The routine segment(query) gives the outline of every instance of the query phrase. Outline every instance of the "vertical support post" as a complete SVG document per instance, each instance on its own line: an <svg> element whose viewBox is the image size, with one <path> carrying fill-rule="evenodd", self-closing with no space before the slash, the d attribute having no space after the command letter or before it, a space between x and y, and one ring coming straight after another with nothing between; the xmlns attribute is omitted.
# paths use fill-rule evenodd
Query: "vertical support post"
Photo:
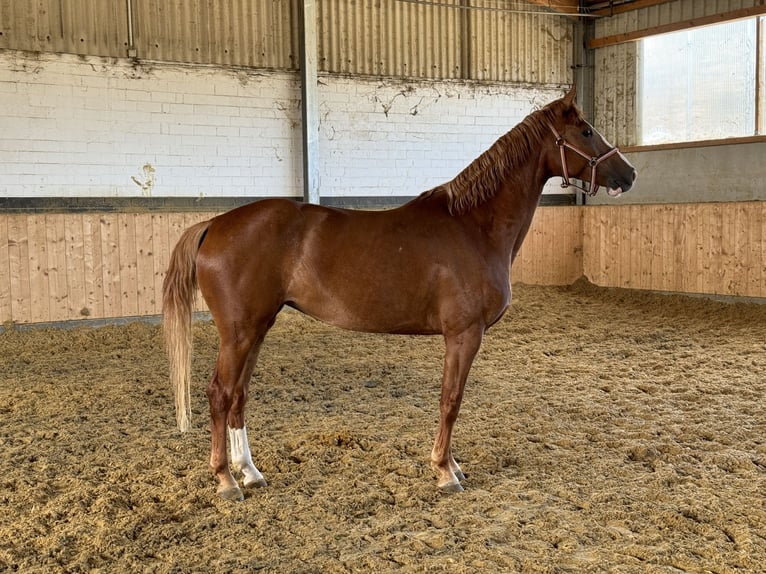
<svg viewBox="0 0 766 574"><path fill-rule="evenodd" d="M472 49L471 51L472 41L471 34L472 34L471 11L471 0L460 0L460 8L459 12L460 22L460 64L461 68L459 77L462 79L471 79Z"/></svg>
<svg viewBox="0 0 766 574"><path fill-rule="evenodd" d="M755 95L755 135L763 135L766 131L766 122L764 106L766 99L766 78L764 77L766 69L766 43L765 39L766 25L766 17L761 16L756 19L756 75L755 82L756 86Z"/></svg>
<svg viewBox="0 0 766 574"><path fill-rule="evenodd" d="M317 88L317 31L316 4L315 0L300 0L299 5L300 19L300 57L302 117L303 169L303 179L304 201L311 203L320 204L319 188L318 139L319 122Z"/></svg>
<svg viewBox="0 0 766 574"><path fill-rule="evenodd" d="M127 54L129 58L137 58L137 51L135 47L134 30L134 25L133 0L126 0L127 27L128 39Z"/></svg>
<svg viewBox="0 0 766 574"><path fill-rule="evenodd" d="M595 59L594 49L588 49L588 42L594 35L594 22L588 18L581 18L574 27L574 40L573 59L574 80L577 87L577 97L578 103L588 121L593 121L594 117L595 81L594 75ZM577 205L583 205L586 201L585 194L576 193L575 201Z"/></svg>

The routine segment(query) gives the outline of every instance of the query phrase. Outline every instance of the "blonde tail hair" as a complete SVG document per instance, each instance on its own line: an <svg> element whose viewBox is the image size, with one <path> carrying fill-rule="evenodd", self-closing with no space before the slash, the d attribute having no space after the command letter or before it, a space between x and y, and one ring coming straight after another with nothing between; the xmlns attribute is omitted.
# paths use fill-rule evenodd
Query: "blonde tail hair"
<svg viewBox="0 0 766 574"><path fill-rule="evenodd" d="M167 273L163 283L163 330L169 362L170 382L175 394L176 418L179 429L183 432L189 431L191 415L190 389L192 338L192 313L197 289L196 256L202 240L211 221L204 221L189 228L184 232L172 252Z"/></svg>

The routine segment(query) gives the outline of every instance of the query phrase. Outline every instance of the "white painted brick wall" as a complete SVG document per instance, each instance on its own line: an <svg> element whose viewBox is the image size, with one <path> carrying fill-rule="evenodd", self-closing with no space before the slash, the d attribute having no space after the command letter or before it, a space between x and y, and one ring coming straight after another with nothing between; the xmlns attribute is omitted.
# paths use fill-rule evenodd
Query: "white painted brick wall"
<svg viewBox="0 0 766 574"><path fill-rule="evenodd" d="M300 91L296 74L145 63L135 67L130 61L57 55L35 55L6 51L0 55L0 193L6 197L159 196L302 196ZM451 178L534 108L559 96L561 90L458 82L419 82L322 76L319 85L320 131L320 194L327 197L412 196ZM134 179L146 184L145 164L153 166L154 185L142 188Z"/></svg>
<svg viewBox="0 0 766 574"><path fill-rule="evenodd" d="M12 52L0 53L0 164L3 174L0 189L5 197L42 196L240 196L255 195L292 196L301 195L301 158L299 92L292 74L227 71L213 68L145 64L135 68L130 62L56 55L33 56ZM144 190L131 177L145 183L144 164L155 168L154 187Z"/></svg>
<svg viewBox="0 0 766 574"><path fill-rule="evenodd" d="M320 186L322 195L331 197L356 196L412 196L452 178L531 111L561 95L561 90L449 81L421 82L340 77L323 77L320 86ZM552 182L545 191L559 193L559 186Z"/></svg>

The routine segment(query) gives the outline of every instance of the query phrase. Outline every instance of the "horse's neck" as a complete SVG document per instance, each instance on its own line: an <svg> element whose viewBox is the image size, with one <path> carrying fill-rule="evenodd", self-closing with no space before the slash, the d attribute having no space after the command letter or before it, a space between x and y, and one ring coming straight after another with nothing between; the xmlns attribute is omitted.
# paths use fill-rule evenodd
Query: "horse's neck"
<svg viewBox="0 0 766 574"><path fill-rule="evenodd" d="M477 208L476 214L486 234L493 238L493 243L506 252L510 262L515 256L529 228L541 196L544 185L550 176L541 165L531 163L516 170L507 179L500 183L497 191L491 199Z"/></svg>

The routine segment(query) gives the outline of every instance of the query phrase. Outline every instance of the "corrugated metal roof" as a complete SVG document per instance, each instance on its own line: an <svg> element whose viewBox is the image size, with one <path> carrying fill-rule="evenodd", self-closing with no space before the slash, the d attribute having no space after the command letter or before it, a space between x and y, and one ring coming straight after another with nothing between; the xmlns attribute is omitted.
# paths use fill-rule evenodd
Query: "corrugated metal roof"
<svg viewBox="0 0 766 574"><path fill-rule="evenodd" d="M573 19L559 15L541 15L539 6L514 0L514 7L525 6L531 10L509 11L502 0L318 0L318 64L321 72L440 79L457 78L496 81L540 83L564 83L571 81ZM296 70L298 63L298 0L73 0L0 0L0 48L60 52L117 57L134 55L141 59ZM134 46L130 47L129 20L132 24Z"/></svg>
<svg viewBox="0 0 766 574"><path fill-rule="evenodd" d="M58 52L105 56L126 55L128 40L127 12L125 0L70 0L63 2L56 0L0 0L0 48L7 48L30 51L47 52Z"/></svg>

